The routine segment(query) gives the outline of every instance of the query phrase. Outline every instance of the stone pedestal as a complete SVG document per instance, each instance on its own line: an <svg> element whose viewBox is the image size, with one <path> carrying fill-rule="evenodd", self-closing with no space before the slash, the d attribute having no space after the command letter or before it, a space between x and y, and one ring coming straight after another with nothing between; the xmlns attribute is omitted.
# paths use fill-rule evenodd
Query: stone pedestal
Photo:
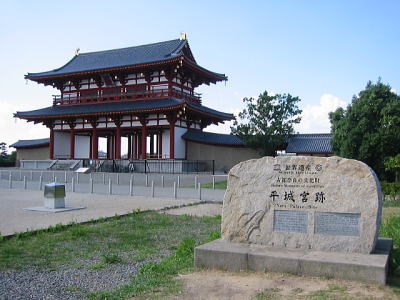
<svg viewBox="0 0 400 300"><path fill-rule="evenodd" d="M65 185L60 183L53 182L45 185L44 194L45 199L44 202L44 207L47 208L54 209L65 208Z"/></svg>
<svg viewBox="0 0 400 300"><path fill-rule="evenodd" d="M44 203L44 207L47 208L54 209L65 208L65 198L45 198Z"/></svg>
<svg viewBox="0 0 400 300"><path fill-rule="evenodd" d="M379 238L374 252L370 254L315 251L307 251L299 249L284 249L239 243L233 243L225 241L221 239L199 246L195 248L195 266L199 268L217 269L236 272L250 270L254 271L288 273L299 275L313 276L378 283L382 284L386 283L389 264L389 258L392 247L392 240Z"/></svg>

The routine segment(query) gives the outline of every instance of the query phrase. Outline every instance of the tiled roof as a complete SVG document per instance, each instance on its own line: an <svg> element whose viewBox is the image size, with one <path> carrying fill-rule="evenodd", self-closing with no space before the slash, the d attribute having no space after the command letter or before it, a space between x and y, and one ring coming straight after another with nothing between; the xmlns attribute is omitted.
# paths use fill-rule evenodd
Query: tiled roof
<svg viewBox="0 0 400 300"><path fill-rule="evenodd" d="M38 118L46 116L51 117L66 115L77 115L100 114L105 114L115 112L117 113L127 111L131 112L140 111L146 112L147 111L159 111L170 108L182 106L186 103L189 108L194 107L201 112L225 119L232 119L235 117L231 114L217 111L201 105L195 105L180 99L172 98L161 98L163 99L140 100L124 101L106 102L90 104L69 105L57 106L52 106L36 110L20 112L15 112L15 117L29 119Z"/></svg>
<svg viewBox="0 0 400 300"><path fill-rule="evenodd" d="M19 140L15 143L11 145L10 146L10 147L19 148L31 147L38 146L44 146L49 144L49 138L43 138L43 139L25 140Z"/></svg>
<svg viewBox="0 0 400 300"><path fill-rule="evenodd" d="M188 41L176 39L174 40L139 46L95 52L82 53L73 57L68 63L61 67L52 71L37 73L28 73L27 77L34 77L56 75L79 72L91 70L102 69L147 63L170 59L178 56L178 53L186 43Z"/></svg>
<svg viewBox="0 0 400 300"><path fill-rule="evenodd" d="M206 132L199 130L194 129L190 129L181 137L184 139L197 142L216 144L223 145L239 146L243 146L244 144L242 140L238 137L233 135L216 133Z"/></svg>
<svg viewBox="0 0 400 300"><path fill-rule="evenodd" d="M288 145L286 149L286 153L332 153L332 148L331 144L332 134L328 133L329 134L298 134L291 137L288 141Z"/></svg>
<svg viewBox="0 0 400 300"><path fill-rule="evenodd" d="M188 106L189 107L195 110L198 110L202 112L209 113L213 115L218 115L225 118L230 120L235 118L233 114L228 113L224 113L210 108L202 105L197 104L190 102L186 102Z"/></svg>
<svg viewBox="0 0 400 300"><path fill-rule="evenodd" d="M185 56L182 49L188 44L188 40L184 40L176 39L168 41L144 45L110 50L94 52L82 53L73 57L70 61L60 68L45 72L35 73L29 73L25 76L30 79L33 79L41 77L62 75L88 71L100 70L128 66L132 66L165 61ZM193 64L197 65L193 58L186 56ZM225 75L211 72L215 75L225 77Z"/></svg>

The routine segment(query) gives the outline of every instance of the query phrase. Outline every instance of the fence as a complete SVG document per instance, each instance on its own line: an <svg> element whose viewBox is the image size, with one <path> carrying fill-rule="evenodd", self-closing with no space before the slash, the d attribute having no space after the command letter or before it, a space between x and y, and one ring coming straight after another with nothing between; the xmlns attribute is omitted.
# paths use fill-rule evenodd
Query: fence
<svg viewBox="0 0 400 300"><path fill-rule="evenodd" d="M215 160L83 160L83 167L87 167L96 172L106 172L129 173L169 173L173 174L178 173L206 173L215 174Z"/></svg>

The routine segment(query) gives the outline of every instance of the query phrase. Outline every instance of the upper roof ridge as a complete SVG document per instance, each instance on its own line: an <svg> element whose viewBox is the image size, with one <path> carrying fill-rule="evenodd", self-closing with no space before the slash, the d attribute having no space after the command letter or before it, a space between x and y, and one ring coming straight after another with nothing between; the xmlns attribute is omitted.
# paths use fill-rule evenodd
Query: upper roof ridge
<svg viewBox="0 0 400 300"><path fill-rule="evenodd" d="M170 40L159 42L152 43L148 44L144 44L135 46L131 46L118 48L113 49L96 51L86 52L79 53L79 55L98 54L103 53L107 53L115 51L125 50L128 49L139 48L149 46L153 46L162 44L166 43L175 42L173 41L185 42L185 41L178 39L174 39ZM180 46L176 47L179 48L179 47Z"/></svg>

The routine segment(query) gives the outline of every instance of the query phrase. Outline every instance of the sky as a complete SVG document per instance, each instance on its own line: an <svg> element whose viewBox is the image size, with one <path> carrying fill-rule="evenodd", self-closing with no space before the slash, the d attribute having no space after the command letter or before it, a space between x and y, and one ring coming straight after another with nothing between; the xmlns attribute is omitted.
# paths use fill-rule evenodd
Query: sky
<svg viewBox="0 0 400 300"><path fill-rule="evenodd" d="M43 126L12 118L15 112L42 108L52 105L52 95L59 94L56 89L24 79L24 74L51 70L62 66L72 58L77 47L81 53L126 47L180 38L180 32L186 32L190 46L198 64L208 69L228 76L228 81L199 87L196 91L202 94L203 105L222 111L237 114L244 108L242 98L247 97L256 97L265 90L271 93L289 93L300 98L299 107L303 110L302 121L295 129L301 133L321 133L330 131L328 113L340 106L345 108L351 101L352 97L364 89L369 80L376 82L380 76L383 82L389 84L395 92L400 91L400 17L400 1L336 0L328 1L234 1L155 1L76 1L2 0L0 14L0 139L10 145L20 139L31 139L48 137L48 130ZM209 131L229 133L231 123L227 123L218 126L208 127Z"/></svg>

